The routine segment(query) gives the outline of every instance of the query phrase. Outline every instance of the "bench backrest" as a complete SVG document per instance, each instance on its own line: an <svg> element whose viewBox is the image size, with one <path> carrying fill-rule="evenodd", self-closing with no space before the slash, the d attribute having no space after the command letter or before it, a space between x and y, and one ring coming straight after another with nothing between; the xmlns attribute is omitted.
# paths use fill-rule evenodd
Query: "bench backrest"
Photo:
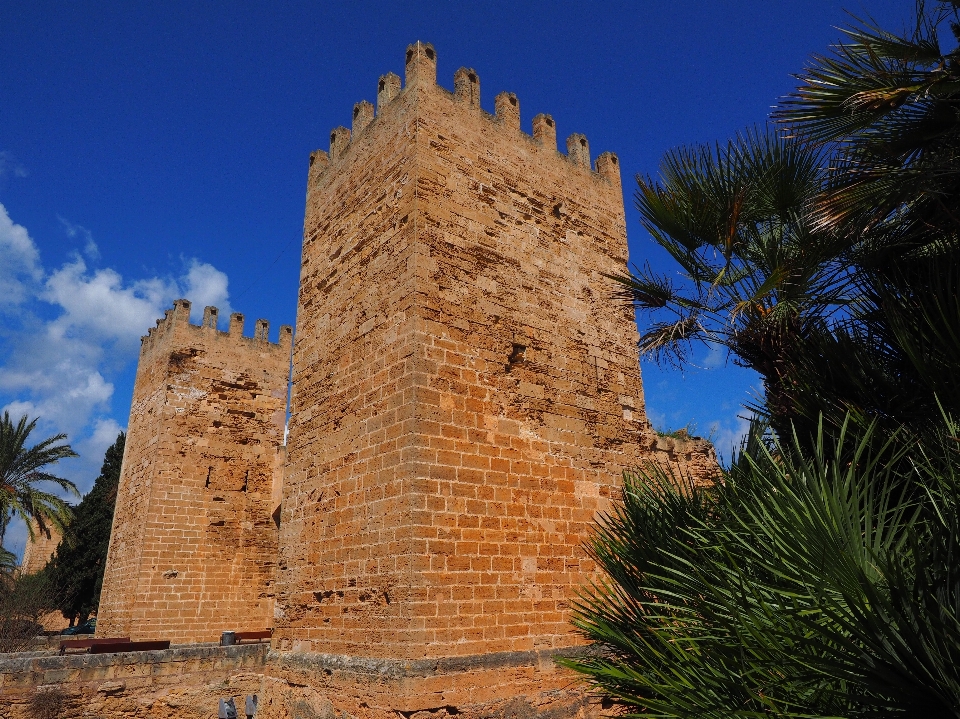
<svg viewBox="0 0 960 719"><path fill-rule="evenodd" d="M264 631L251 631L235 632L235 638L237 642L258 640L256 641L265 640L269 640L272 636L272 630L266 630Z"/></svg>
<svg viewBox="0 0 960 719"><path fill-rule="evenodd" d="M119 642L114 643L93 645L89 649L89 654L117 653L124 652L162 650L169 649L171 642L168 640L157 640L153 641Z"/></svg>
<svg viewBox="0 0 960 719"><path fill-rule="evenodd" d="M125 643L130 642L130 637L114 637L110 638L92 638L82 639L60 640L60 650L69 649L75 649L88 648L99 644L108 643Z"/></svg>

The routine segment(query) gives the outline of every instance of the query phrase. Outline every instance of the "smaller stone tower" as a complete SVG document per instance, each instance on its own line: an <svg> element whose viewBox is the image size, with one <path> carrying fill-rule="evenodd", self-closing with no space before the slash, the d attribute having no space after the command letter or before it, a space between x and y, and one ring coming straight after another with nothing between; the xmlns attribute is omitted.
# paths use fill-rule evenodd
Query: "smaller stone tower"
<svg viewBox="0 0 960 719"><path fill-rule="evenodd" d="M20 569L23 574L33 574L43 569L50 560L57 548L62 537L57 528L49 527L42 529L34 522L33 527L33 537L28 539L20 565Z"/></svg>
<svg viewBox="0 0 960 719"><path fill-rule="evenodd" d="M282 326L278 343L269 343L267 321L257 320L253 338L243 336L244 317L238 313L231 315L228 333L217 330L217 308L207 307L200 327L189 323L190 302L181 300L143 337L99 614L98 635L107 636L128 635L135 639L163 638L178 642L214 641L224 629L264 629L272 624L274 572L278 550L278 524L292 328Z"/></svg>

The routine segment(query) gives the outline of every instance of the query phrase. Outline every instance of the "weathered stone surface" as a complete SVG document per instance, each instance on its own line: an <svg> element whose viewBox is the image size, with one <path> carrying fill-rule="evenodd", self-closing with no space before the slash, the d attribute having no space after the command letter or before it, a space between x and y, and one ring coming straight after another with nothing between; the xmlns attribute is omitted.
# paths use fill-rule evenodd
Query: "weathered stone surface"
<svg viewBox="0 0 960 719"><path fill-rule="evenodd" d="M254 338L243 337L243 315L232 315L229 333L216 328L216 308L206 308L203 326L189 324L190 303L181 299L143 340L98 620L98 635L194 642L216 640L223 630L259 630L271 626L278 529L273 515L279 504L291 335L290 327L281 328L279 345L268 342L266 321L257 321Z"/></svg>
<svg viewBox="0 0 960 719"><path fill-rule="evenodd" d="M513 652L419 660L375 659L322 654L270 652L259 719L313 719L319 717L334 719L386 719L397 716L441 719L453 715L469 719L491 719L498 717L539 719L596 715L596 707L571 674L557 667L552 652Z"/></svg>
<svg viewBox="0 0 960 719"><path fill-rule="evenodd" d="M376 104L357 103L351 127L332 130L329 153L317 150L310 158L294 366L288 458L281 478L283 422L290 335L269 346L259 329L255 340L190 325L183 300L143 343L101 610L99 633L193 641L217 638L221 630L275 628L270 656L242 666L221 647L179 663L174 654L140 662L83 658L78 665L34 656L30 670L11 668L2 690L24 695L40 684L79 686L103 717L208 716L234 686L259 686L259 719L467 719L545 719L594 716L598 711L572 675L555 667L554 653L582 650L569 622L569 600L597 571L581 545L595 517L620 494L622 472L655 460L710 482L717 470L712 448L702 440L658 437L645 415L632 309L614 301L611 274L625 271L627 253L622 190L617 156L604 152L592 167L588 138L573 133L559 153L554 119L540 113L526 135L516 95L500 93L493 116L480 109L480 77L467 67L456 72L453 94L436 84L436 53L418 42L406 51L406 87L391 73L380 78Z"/></svg>
<svg viewBox="0 0 960 719"><path fill-rule="evenodd" d="M720 469L713 446L709 441L702 438L688 435L685 430L680 430L676 436L658 436L653 447L655 460L672 471L699 484L711 484L720 477Z"/></svg>
<svg viewBox="0 0 960 719"><path fill-rule="evenodd" d="M0 654L0 719L34 719L34 699L39 692L61 697L62 703L59 719L207 719L215 715L219 699L233 698L237 708L243 708L247 696L258 695L257 719L394 719L398 716L438 719L456 715L464 719L558 719L562 717L594 716L597 708L570 674L555 667L552 652L518 652L417 661L269 652L266 644L229 647L209 646L179 647L164 651L103 655L10 659Z"/></svg>
<svg viewBox="0 0 960 719"><path fill-rule="evenodd" d="M36 657L22 658L12 655L0 655L0 719L35 719L34 698L39 691L62 695L63 707L57 719L134 719L207 719L216 715L217 702L221 698L233 697L238 706L242 707L245 696L260 693L263 680L263 669L268 649L265 644L232 647L202 646L179 647L163 651L116 654Z"/></svg>
<svg viewBox="0 0 960 719"><path fill-rule="evenodd" d="M498 96L496 117L479 108L479 80L472 71L460 70L456 95L435 84L436 56L430 45L415 44L408 51L407 82L355 136L333 131L330 155L314 153L309 176L294 366L290 435L281 527L279 588L274 646L283 651L417 658L570 646L577 643L566 605L575 588L594 575L595 568L580 546L592 520L618 494L623 470L661 456L645 414L632 309L611 299L616 286L606 275L624 272L628 255L618 159L605 153L591 170L587 138L571 135L567 155L557 152L553 119L538 115L536 138L521 131L519 100L509 92Z"/></svg>

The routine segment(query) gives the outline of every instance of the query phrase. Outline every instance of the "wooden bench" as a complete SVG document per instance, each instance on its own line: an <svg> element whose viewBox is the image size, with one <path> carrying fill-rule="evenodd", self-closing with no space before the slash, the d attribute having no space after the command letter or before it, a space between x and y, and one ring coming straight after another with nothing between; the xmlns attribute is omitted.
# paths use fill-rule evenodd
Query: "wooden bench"
<svg viewBox="0 0 960 719"><path fill-rule="evenodd" d="M130 637L114 637L112 638L93 638L65 640L60 640L59 651L60 655L64 655L67 649L88 649L99 644L109 644L130 643Z"/></svg>
<svg viewBox="0 0 960 719"><path fill-rule="evenodd" d="M266 630L262 631L253 631L235 632L235 640L238 644L244 641L255 641L259 642L265 640L269 641L272 636L272 630Z"/></svg>
<svg viewBox="0 0 960 719"><path fill-rule="evenodd" d="M90 654L119 653L126 652L141 651L164 650L169 649L171 642L168 640L156 640L152 641L119 642L96 644L92 646L88 650Z"/></svg>

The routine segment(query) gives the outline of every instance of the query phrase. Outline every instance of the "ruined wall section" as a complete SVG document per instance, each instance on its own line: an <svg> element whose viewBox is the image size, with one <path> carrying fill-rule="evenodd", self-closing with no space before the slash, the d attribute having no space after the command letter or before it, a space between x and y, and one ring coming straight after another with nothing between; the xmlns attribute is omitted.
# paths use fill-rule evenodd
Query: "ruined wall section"
<svg viewBox="0 0 960 719"><path fill-rule="evenodd" d="M378 657L414 658L534 650L578 643L569 625L568 599L595 569L580 547L591 522L618 492L622 470L651 457L656 437L645 417L632 311L613 302L608 274L625 270L627 252L622 193L616 156L601 155L592 169L586 137L573 135L564 154L556 150L556 128L548 115L535 118L533 136L520 131L519 101L509 93L497 97L495 117L480 109L478 74L466 68L456 72L454 93L436 86L436 52L419 42L407 49L405 88L393 74L380 78L376 118L369 102L355 106L353 133L341 127L331 133L330 154L314 153L309 177L289 453L281 530L281 585L274 648Z"/></svg>
<svg viewBox="0 0 960 719"><path fill-rule="evenodd" d="M82 654L57 655L32 653L0 654L0 719L94 719L196 719L216 716L220 698L232 697L242 712L246 695L263 693L263 669L267 652L266 644L229 647L207 646L176 647L167 650L94 655Z"/></svg>
<svg viewBox="0 0 960 719"><path fill-rule="evenodd" d="M213 641L226 629L261 629L271 626L278 537L278 493L282 476L283 444L292 332L290 327L281 327L279 344L269 343L267 321L257 320L254 337L243 337L243 315L232 314L228 333L217 330L217 308L207 307L201 327L189 323L190 303L180 299L142 342L98 622L99 636L129 635L135 639L162 638L178 642Z"/></svg>
<svg viewBox="0 0 960 719"><path fill-rule="evenodd" d="M703 486L709 485L721 479L722 474L713 444L707 439L689 435L684 429L671 436L657 435L653 449L653 458L661 465L676 476Z"/></svg>

